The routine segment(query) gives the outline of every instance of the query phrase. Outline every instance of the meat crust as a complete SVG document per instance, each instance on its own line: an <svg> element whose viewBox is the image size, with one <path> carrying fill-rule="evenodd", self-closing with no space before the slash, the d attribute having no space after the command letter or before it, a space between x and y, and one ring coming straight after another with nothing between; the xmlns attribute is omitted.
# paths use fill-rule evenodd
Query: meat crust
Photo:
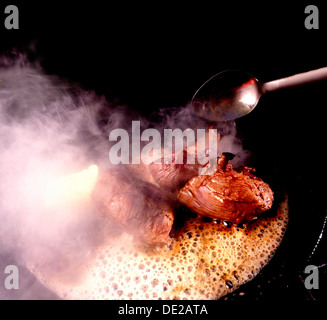
<svg viewBox="0 0 327 320"><path fill-rule="evenodd" d="M252 174L254 169L246 167L241 167L234 169L230 163L226 154L224 154L217 160L217 170L213 173L209 175L202 175L192 178L180 191L178 195L178 200L195 212L201 215L210 217L214 219L223 220L238 223L248 222L257 218L259 214L271 208L273 201L273 193L268 184Z"/></svg>
<svg viewBox="0 0 327 320"><path fill-rule="evenodd" d="M165 196L156 185L146 182L134 177L129 176L126 174L118 173L112 170L107 170L102 176L97 183L92 195L95 204L101 216L108 218L114 221L124 230L145 243L156 245L168 244L171 240L169 234L173 224L174 219L172 205L170 199Z"/></svg>
<svg viewBox="0 0 327 320"><path fill-rule="evenodd" d="M190 179L199 175L199 170L207 164L209 160L205 158L205 163L200 163L198 159L206 156L210 154L209 143L209 139L212 139L216 145L216 149L221 136L216 133L207 133L203 138L199 140L193 145L176 152L167 157L168 159L172 158L168 164L163 157L149 165L149 170L156 184L157 184L165 190L172 192L178 192ZM190 163L189 158L193 159L194 163Z"/></svg>
<svg viewBox="0 0 327 320"><path fill-rule="evenodd" d="M166 190L172 191L172 192L180 190L189 180L199 174L199 169L204 166L197 162L197 160L195 164L187 164L187 158L188 154L186 150L183 150L181 154L183 159L179 164L177 160L176 154L172 154L172 163L166 164L163 159L158 163L152 163L149 165L149 169L152 176L156 183L161 187Z"/></svg>

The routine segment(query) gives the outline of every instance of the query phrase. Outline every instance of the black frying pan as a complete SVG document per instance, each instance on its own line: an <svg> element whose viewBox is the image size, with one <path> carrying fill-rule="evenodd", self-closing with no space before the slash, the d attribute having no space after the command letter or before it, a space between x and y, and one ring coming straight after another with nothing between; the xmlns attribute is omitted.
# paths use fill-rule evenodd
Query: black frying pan
<svg viewBox="0 0 327 320"><path fill-rule="evenodd" d="M109 11L98 8L97 14L90 14L90 6L79 4L78 9L65 3L64 12L59 4L49 10L39 7L40 11L30 4L20 6L22 19L21 29L15 34L0 28L4 40L0 45L1 52L17 47L29 52L30 60L39 59L46 71L78 82L84 87L105 95L109 100L115 98L147 116L161 108L168 108L186 104L200 85L213 74L225 69L240 69L256 75L264 81L318 68L326 65L325 29L321 28L313 32L303 29L304 8L301 3L287 7L284 2L282 11L278 4L269 6L269 12L247 4L244 8L219 4L220 14L217 16L217 7L184 7L180 10L168 6L152 12L138 8L120 8L110 5ZM290 220L287 232L281 245L272 260L256 278L225 298L241 301L288 299L299 301L310 299L323 300L326 296L327 235L323 228L327 209L325 201L327 172L324 167L325 143L325 94L327 83L323 82L264 96L252 114L236 121L244 143L244 147L253 153L249 164L256 167L258 175L269 182L277 190L287 190L290 203ZM38 295L32 298L57 298L51 292L40 286L24 267L19 265L23 290L7 292L0 287L1 298L31 298L28 288L37 287ZM307 290L304 285L305 276L304 269L309 264L319 266L320 290ZM259 37L255 47L249 47L249 38L244 36L260 29L266 33L264 38ZM2 266L19 263L10 253L3 250L0 261ZM34 47L28 45L35 39Z"/></svg>

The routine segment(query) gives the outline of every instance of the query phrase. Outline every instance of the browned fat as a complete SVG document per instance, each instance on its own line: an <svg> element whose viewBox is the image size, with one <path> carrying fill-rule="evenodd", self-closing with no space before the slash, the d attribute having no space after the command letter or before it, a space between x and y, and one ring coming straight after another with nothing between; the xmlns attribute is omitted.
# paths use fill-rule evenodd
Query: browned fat
<svg viewBox="0 0 327 320"><path fill-rule="evenodd" d="M125 233L107 238L106 242L94 248L94 252L83 264L83 268L75 270L74 278L66 276L65 267L49 272L49 265L43 268L32 263L29 268L39 279L43 283L61 297L67 299L219 299L255 277L259 272L270 260L281 241L285 232L288 220L288 201L286 197L279 205L275 216L260 219L244 229L233 226L229 228L213 222L204 222L200 219L189 219L177 233L170 247L151 247L135 243L131 237Z"/></svg>

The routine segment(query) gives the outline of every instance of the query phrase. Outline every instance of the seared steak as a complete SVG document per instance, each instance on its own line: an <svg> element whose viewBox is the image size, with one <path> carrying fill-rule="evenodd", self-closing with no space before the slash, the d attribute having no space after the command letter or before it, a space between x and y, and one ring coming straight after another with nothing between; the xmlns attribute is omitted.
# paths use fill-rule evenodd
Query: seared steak
<svg viewBox="0 0 327 320"><path fill-rule="evenodd" d="M168 163L164 157L154 162L149 165L149 170L155 182L166 191L177 192L192 178L199 175L199 169L203 168L208 162L207 158L204 158L206 162L199 163L198 158L206 157L210 154L209 143L209 139L212 139L217 144L221 136L218 134L208 132L203 138L199 140L193 145L178 151L167 157L169 160L170 156L172 160ZM188 161L189 158L195 159L193 164ZM205 151L198 151L203 150Z"/></svg>
<svg viewBox="0 0 327 320"><path fill-rule="evenodd" d="M108 170L98 181L92 195L94 201L97 208L101 215L114 221L124 230L144 242L155 245L159 245L166 244L170 242L169 234L171 230L174 220L172 207L169 199L161 192L160 188L155 185L130 176L127 174L117 173L113 170Z"/></svg>
<svg viewBox="0 0 327 320"><path fill-rule="evenodd" d="M224 154L217 160L217 170L213 173L209 175L202 175L192 178L180 191L178 195L178 200L185 205L198 214L216 219L239 223L247 222L257 218L259 214L271 208L273 200L273 193L268 184L252 174L254 169L246 167L241 167L234 169L230 163L226 154Z"/></svg>
<svg viewBox="0 0 327 320"><path fill-rule="evenodd" d="M178 155L182 157L182 162L181 160L179 164L177 160L177 154L175 152L172 156L172 163L165 163L163 158L160 163L152 163L149 165L149 169L152 176L156 183L161 187L166 190L177 191L183 187L189 180L199 174L199 170L202 166L196 160L196 164L187 164L187 156L188 154L186 150L182 150Z"/></svg>

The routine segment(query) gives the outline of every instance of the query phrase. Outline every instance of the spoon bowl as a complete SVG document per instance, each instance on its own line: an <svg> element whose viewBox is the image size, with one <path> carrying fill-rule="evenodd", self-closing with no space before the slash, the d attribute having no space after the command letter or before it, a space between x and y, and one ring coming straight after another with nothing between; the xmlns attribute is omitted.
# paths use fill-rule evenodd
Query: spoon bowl
<svg viewBox="0 0 327 320"><path fill-rule="evenodd" d="M194 112L204 119L211 121L227 121L236 119L244 116L252 111L258 103L261 96L265 93L275 91L279 89L290 87L321 80L327 79L327 67L318 69L265 83L259 82L255 77L248 73L236 70L230 70L221 72L213 76L209 79L197 90L192 99L191 103Z"/></svg>
<svg viewBox="0 0 327 320"><path fill-rule="evenodd" d="M247 114L253 110L257 104L262 94L261 90L261 86L257 79L250 74L245 72L234 70L229 71L224 71L215 75L208 80L197 90L192 99L192 105L194 112L206 119L212 121L225 121L237 119Z"/></svg>

